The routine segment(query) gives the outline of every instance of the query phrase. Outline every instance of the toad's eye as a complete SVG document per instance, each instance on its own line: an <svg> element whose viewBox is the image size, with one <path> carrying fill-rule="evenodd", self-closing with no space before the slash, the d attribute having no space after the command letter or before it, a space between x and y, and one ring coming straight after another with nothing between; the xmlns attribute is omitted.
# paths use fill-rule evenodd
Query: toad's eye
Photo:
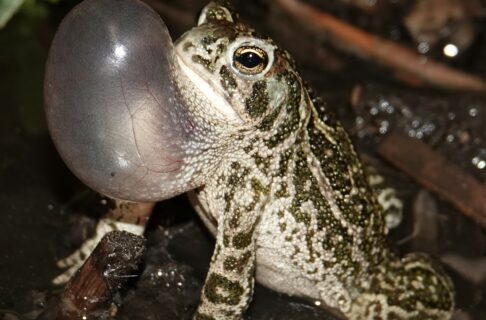
<svg viewBox="0 0 486 320"><path fill-rule="evenodd" d="M254 75L262 72L266 67L268 63L268 57L265 51L257 47L251 46L242 46L235 50L233 57L233 64L236 69L240 72L247 75Z"/></svg>

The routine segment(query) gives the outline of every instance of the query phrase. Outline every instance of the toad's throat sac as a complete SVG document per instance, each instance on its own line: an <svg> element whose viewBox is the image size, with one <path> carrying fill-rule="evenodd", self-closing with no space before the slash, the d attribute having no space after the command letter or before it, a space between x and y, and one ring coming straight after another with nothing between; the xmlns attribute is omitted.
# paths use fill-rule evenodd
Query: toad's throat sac
<svg viewBox="0 0 486 320"><path fill-rule="evenodd" d="M118 199L137 201L158 201L197 187L194 170L186 165L189 161L186 146L192 146L191 153L195 152L192 135L198 130L197 123L188 112L183 97L184 92L177 85L173 75L182 70L176 59L173 44L166 27L158 15L141 1L87 0L76 7L63 21L53 41L47 62L44 92L48 126L55 144L64 161L81 180L96 191ZM228 107L219 111L229 112Z"/></svg>

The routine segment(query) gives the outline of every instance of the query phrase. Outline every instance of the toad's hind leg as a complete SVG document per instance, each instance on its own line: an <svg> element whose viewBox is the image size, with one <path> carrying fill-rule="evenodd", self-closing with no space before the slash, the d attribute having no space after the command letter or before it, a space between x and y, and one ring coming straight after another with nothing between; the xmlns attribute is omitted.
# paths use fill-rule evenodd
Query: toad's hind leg
<svg viewBox="0 0 486 320"><path fill-rule="evenodd" d="M130 232L137 235L143 235L146 223L151 214L155 203L141 203L118 200L113 200L114 204L112 208L99 220L94 233L92 237L85 240L79 249L67 257L62 259L57 262L58 267L63 268L67 268L64 272L52 280L53 284L60 285L66 283L71 277L82 265L86 259L91 253L105 234L117 230Z"/></svg>
<svg viewBox="0 0 486 320"><path fill-rule="evenodd" d="M366 282L367 286L362 288L363 292L354 302L352 309L348 317L352 320L379 319L412 319L445 320L450 319L454 306L454 290L452 282L439 265L426 255L418 253L412 253L401 259L392 258L389 262L379 266L376 271L372 272Z"/></svg>

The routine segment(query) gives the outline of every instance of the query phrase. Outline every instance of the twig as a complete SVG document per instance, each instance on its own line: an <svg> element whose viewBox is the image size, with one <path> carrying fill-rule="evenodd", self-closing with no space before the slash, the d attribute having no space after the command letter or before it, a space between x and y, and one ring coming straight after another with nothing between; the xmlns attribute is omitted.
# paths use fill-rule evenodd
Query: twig
<svg viewBox="0 0 486 320"><path fill-rule="evenodd" d="M368 33L350 25L332 16L298 0L274 0L278 5L288 14L298 19L307 27L316 32L324 32L335 45L364 58L376 60L382 64L401 72L414 76L422 81L438 87L453 89L462 89L480 91L486 91L486 82L479 78L451 68L420 55L408 48L393 42Z"/></svg>
<svg viewBox="0 0 486 320"><path fill-rule="evenodd" d="M64 292L57 303L53 304L53 309L47 309L39 319L71 320L95 317L103 317L108 315L115 294L137 269L145 249L145 242L142 237L123 231L115 231L106 234L83 265L68 283Z"/></svg>
<svg viewBox="0 0 486 320"><path fill-rule="evenodd" d="M350 6L358 9L364 12L369 13L373 13L386 6L387 2L380 0L375 1L361 0L340 0L343 4L344 5Z"/></svg>
<svg viewBox="0 0 486 320"><path fill-rule="evenodd" d="M458 167L450 163L440 155L435 152L425 144L415 139L410 138L400 133L394 133L390 134L378 148L378 153L385 159L422 185L436 193L449 202L461 212L465 215L476 221L484 227L486 227L486 186L476 180Z"/></svg>

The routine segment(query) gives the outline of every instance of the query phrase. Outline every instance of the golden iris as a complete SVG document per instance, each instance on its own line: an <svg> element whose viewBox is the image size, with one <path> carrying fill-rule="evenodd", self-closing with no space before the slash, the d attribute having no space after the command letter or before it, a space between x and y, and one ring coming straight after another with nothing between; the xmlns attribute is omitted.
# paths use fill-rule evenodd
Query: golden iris
<svg viewBox="0 0 486 320"><path fill-rule="evenodd" d="M268 63L268 57L265 51L257 47L251 46L243 46L235 50L233 60L234 67L243 74L252 75L258 74L264 70Z"/></svg>

